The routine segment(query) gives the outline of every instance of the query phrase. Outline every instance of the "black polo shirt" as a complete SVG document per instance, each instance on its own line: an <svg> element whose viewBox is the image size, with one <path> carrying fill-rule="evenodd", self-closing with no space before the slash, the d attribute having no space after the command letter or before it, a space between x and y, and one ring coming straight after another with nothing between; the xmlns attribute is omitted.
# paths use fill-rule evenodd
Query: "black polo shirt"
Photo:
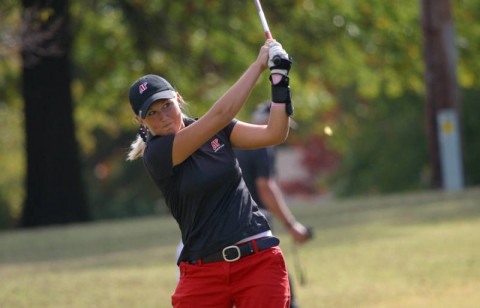
<svg viewBox="0 0 480 308"><path fill-rule="evenodd" d="M261 209L267 209L259 196L256 184L256 180L261 177L266 178L273 178L275 175L275 147L267 147L251 150L245 150L235 149L234 151L239 162L243 178L254 200Z"/></svg>
<svg viewBox="0 0 480 308"><path fill-rule="evenodd" d="M192 261L219 251L225 247L234 244L242 239L271 229L266 219L261 213L251 196L242 178L239 166L229 140L231 132L236 122L235 120L216 134L182 163L174 167L172 161L172 148L175 135L155 136L149 139L143 157L146 169L163 194L167 205L180 227L184 247L178 261ZM185 118L184 123L188 126L196 120Z"/></svg>

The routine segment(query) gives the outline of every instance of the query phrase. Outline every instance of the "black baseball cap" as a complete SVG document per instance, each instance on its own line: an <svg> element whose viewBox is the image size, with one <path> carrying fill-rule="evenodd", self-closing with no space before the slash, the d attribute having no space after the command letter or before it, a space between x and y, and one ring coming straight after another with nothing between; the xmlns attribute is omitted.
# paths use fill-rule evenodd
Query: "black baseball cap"
<svg viewBox="0 0 480 308"><path fill-rule="evenodd" d="M144 119L149 108L156 101L162 99L170 99L175 98L176 92L172 85L165 79L157 75L149 74L138 79L129 89L129 100L134 113Z"/></svg>

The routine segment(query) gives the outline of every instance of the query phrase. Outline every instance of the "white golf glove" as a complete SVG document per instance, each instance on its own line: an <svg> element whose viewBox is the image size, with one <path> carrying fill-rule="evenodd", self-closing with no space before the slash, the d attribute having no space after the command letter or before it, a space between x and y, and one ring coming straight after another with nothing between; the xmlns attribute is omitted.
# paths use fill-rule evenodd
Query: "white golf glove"
<svg viewBox="0 0 480 308"><path fill-rule="evenodd" d="M270 44L269 49L269 59L268 64L272 74L280 74L284 76L288 76L289 71L291 67L292 62L289 56L280 43L275 41Z"/></svg>

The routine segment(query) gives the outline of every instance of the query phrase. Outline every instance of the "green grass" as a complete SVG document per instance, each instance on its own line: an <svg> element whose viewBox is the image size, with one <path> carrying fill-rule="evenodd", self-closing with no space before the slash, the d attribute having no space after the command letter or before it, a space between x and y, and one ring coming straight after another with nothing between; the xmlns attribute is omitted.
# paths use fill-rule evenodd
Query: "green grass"
<svg viewBox="0 0 480 308"><path fill-rule="evenodd" d="M459 193L420 193L340 201L318 200L292 202L292 210L300 221L315 228L315 238L298 249L297 255L288 236L280 226L274 228L281 241L301 306L306 308L323 307L477 307L480 302L480 209L480 189L472 189ZM177 274L174 257L179 235L175 222L169 217L140 219L6 232L0 233L0 307L170 307L170 297L175 287ZM306 285L300 285L294 258L296 254L306 277Z"/></svg>

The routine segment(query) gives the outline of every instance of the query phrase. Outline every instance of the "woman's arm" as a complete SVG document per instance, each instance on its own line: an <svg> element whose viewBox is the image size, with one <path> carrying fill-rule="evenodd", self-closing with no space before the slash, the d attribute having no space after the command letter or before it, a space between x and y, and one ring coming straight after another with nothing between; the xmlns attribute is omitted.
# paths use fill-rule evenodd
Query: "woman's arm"
<svg viewBox="0 0 480 308"><path fill-rule="evenodd" d="M233 147L243 149L251 149L275 145L283 142L287 138L289 130L289 118L285 110L285 104L272 104L269 119L267 125L259 125L251 124L239 121L237 122L232 131L230 138Z"/></svg>
<svg viewBox="0 0 480 308"><path fill-rule="evenodd" d="M256 60L230 89L214 104L206 114L197 121L189 126L181 130L176 134L173 145L172 158L174 166L182 162L186 159L196 150L204 144L211 137L230 123L239 111L247 99L261 74L267 67L269 52L269 40L261 48Z"/></svg>
<svg viewBox="0 0 480 308"><path fill-rule="evenodd" d="M253 125L241 122L236 124L231 134L230 139L234 147L245 149L249 149L274 145L282 142L288 137L289 117L293 115L293 108L290 91L288 74L292 63L290 58L279 42L273 41L269 50L269 60L271 87L272 100L268 123L267 125Z"/></svg>

